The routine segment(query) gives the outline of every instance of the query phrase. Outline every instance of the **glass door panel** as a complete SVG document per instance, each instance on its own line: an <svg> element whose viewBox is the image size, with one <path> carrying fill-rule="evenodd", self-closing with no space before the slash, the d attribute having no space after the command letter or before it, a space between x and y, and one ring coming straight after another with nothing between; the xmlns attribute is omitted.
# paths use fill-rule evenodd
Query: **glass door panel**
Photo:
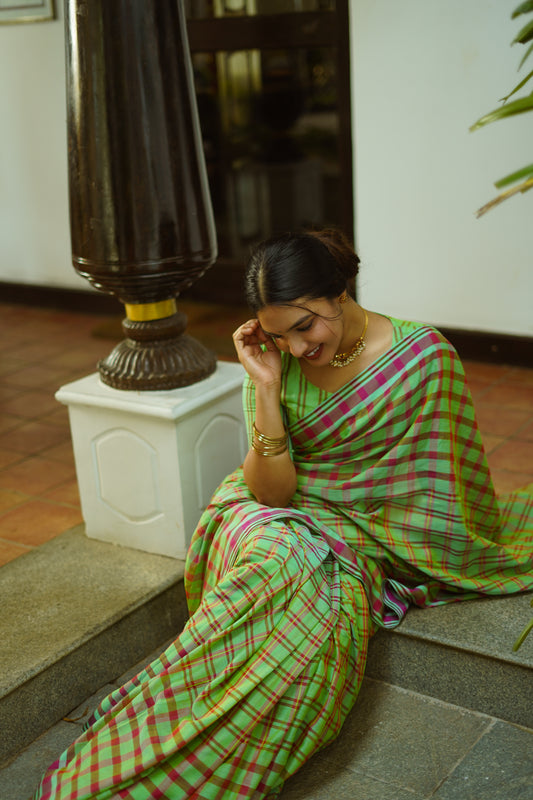
<svg viewBox="0 0 533 800"><path fill-rule="evenodd" d="M339 224L340 210L337 93L334 55L330 49L324 48L311 51L297 50L241 51L193 54L199 110L221 254L241 260L248 254L251 243L285 230L325 224Z"/></svg>
<svg viewBox="0 0 533 800"><path fill-rule="evenodd" d="M353 214L352 199L347 6L329 0L191 0L188 23L197 98L219 245L218 266L224 267L224 291L230 294L242 285L242 273L252 245L269 236L290 230L329 225L341 226L350 237L352 232Z"/></svg>
<svg viewBox="0 0 533 800"><path fill-rule="evenodd" d="M185 6L187 17L191 19L202 19L226 17L233 17L237 15L247 16L305 12L330 11L335 11L335 0L186 0Z"/></svg>

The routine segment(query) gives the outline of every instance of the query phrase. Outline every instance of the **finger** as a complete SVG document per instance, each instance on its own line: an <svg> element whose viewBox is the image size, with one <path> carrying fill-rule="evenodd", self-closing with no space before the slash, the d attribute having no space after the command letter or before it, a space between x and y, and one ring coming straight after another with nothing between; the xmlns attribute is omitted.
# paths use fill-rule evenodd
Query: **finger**
<svg viewBox="0 0 533 800"><path fill-rule="evenodd" d="M272 339L270 335L266 334L262 328L258 323L257 333L258 337L262 343L267 343L272 342Z"/></svg>
<svg viewBox="0 0 533 800"><path fill-rule="evenodd" d="M243 333L248 333L246 334L252 333L256 331L259 325L258 319L251 319L239 326L236 330L233 335L234 337L239 335Z"/></svg>
<svg viewBox="0 0 533 800"><path fill-rule="evenodd" d="M251 352L261 352L261 343L255 335L242 334L242 336L234 336L234 345L240 350L247 350Z"/></svg>
<svg viewBox="0 0 533 800"><path fill-rule="evenodd" d="M264 341L263 343L265 344L267 350L271 352L279 352L279 349L275 341L269 336L267 336Z"/></svg>

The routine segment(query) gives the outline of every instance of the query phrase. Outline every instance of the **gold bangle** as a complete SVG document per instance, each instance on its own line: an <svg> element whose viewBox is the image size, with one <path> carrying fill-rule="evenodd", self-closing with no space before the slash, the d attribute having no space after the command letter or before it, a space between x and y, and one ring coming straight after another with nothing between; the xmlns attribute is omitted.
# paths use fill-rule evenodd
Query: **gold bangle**
<svg viewBox="0 0 533 800"><path fill-rule="evenodd" d="M271 446L278 446L286 443L287 439L287 431L280 437L271 437L259 432L254 421L253 424L253 431L254 437L258 439L261 443L268 447Z"/></svg>
<svg viewBox="0 0 533 800"><path fill-rule="evenodd" d="M255 452L256 452L260 455L269 457L281 454L287 450L287 431L282 437L270 437L259 432L254 421L253 426L252 446Z"/></svg>
<svg viewBox="0 0 533 800"><path fill-rule="evenodd" d="M280 437L270 437L258 431L254 421L253 426L253 432L255 437L259 440L266 445L279 445L286 442L287 438L287 431Z"/></svg>
<svg viewBox="0 0 533 800"><path fill-rule="evenodd" d="M252 446L254 450L258 455L266 457L270 457L282 454L287 450L287 444L285 443L276 449L268 449L261 447L259 443L254 439L252 442Z"/></svg>

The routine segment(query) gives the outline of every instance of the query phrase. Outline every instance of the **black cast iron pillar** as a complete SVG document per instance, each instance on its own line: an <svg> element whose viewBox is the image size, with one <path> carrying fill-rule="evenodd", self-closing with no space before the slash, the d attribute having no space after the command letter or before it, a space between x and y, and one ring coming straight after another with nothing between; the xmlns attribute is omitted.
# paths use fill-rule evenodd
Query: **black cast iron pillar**
<svg viewBox="0 0 533 800"><path fill-rule="evenodd" d="M98 367L103 381L116 388L150 390L169 389L194 383L214 372L217 357L185 333L186 316L177 311L176 296L200 277L216 258L216 238L197 110L183 4L182 0L65 0L69 192L73 267L97 288L115 295L127 307L123 326L126 337Z"/></svg>

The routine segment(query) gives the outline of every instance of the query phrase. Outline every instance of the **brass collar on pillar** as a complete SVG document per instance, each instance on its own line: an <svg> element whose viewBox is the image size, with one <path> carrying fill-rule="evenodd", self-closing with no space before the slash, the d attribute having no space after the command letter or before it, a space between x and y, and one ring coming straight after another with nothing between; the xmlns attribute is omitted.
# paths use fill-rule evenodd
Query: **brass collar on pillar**
<svg viewBox="0 0 533 800"><path fill-rule="evenodd" d="M177 304L175 298L171 298L163 301L147 303L125 304L126 315L129 320L136 321L150 321L162 319L169 317L177 312Z"/></svg>

